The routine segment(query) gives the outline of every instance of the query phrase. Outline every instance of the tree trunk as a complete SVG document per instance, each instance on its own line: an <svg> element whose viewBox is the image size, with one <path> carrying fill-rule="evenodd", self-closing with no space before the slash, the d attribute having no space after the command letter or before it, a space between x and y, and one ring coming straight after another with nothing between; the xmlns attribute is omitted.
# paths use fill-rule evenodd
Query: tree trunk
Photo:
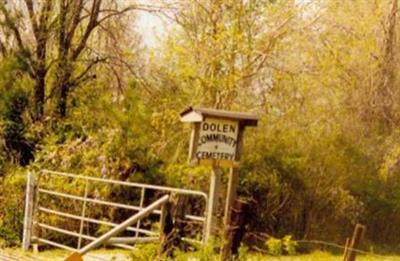
<svg viewBox="0 0 400 261"><path fill-rule="evenodd" d="M185 212L188 198L184 195L172 194L170 200L167 204L166 216L165 217L165 225L160 233L161 233L160 243L159 256L160 257L164 255L168 257L173 257L173 251L176 249L180 249L184 248L184 245L182 239L184 235L184 229L185 223L181 221L183 221L185 216Z"/></svg>
<svg viewBox="0 0 400 261"><path fill-rule="evenodd" d="M59 96L58 96L56 112L59 117L64 119L67 115L67 108L68 98L70 90L70 83L69 85L70 74L69 69L61 67L59 70L60 70L60 77L57 77L57 82L55 87L59 92Z"/></svg>
<svg viewBox="0 0 400 261"><path fill-rule="evenodd" d="M35 113L34 120L38 121L42 119L44 114L45 92L45 88L46 84L45 80L47 73L46 63L47 53L47 33L42 28L42 31L37 32L37 43L36 52L37 64L35 67L35 82L34 91Z"/></svg>
<svg viewBox="0 0 400 261"><path fill-rule="evenodd" d="M34 96L34 109L35 107L34 114L34 120L37 121L41 120L43 118L44 112L45 89L45 80L46 72L40 71L39 73L38 71L36 78L35 77Z"/></svg>
<svg viewBox="0 0 400 261"><path fill-rule="evenodd" d="M396 75L395 68L396 46L396 32L397 20L398 4L398 0L393 0L392 3L387 25L385 43L384 41L383 61L381 67L381 80L380 85L378 88L378 104L380 112L380 121L384 131L390 133L393 129L397 121L397 120L393 111L393 105L395 102L396 96L395 83Z"/></svg>

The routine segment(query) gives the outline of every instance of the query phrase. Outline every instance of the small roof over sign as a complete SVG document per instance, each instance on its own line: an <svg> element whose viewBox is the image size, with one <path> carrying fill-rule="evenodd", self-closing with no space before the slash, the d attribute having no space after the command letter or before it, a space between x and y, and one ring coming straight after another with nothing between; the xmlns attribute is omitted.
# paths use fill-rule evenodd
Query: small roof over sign
<svg viewBox="0 0 400 261"><path fill-rule="evenodd" d="M252 114L243 112L236 112L221 110L206 108L193 107L189 107L180 113L182 123L183 122L202 122L204 119L204 117L211 117L228 119L235 120L242 122L246 126L257 126L258 117Z"/></svg>

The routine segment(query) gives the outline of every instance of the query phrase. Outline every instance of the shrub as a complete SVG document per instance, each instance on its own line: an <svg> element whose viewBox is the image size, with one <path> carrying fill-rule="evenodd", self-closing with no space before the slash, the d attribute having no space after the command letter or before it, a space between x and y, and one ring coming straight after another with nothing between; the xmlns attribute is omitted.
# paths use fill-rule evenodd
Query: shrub
<svg viewBox="0 0 400 261"><path fill-rule="evenodd" d="M24 195L26 179L24 170L21 168L16 168L1 180L0 201L1 208L0 215L0 241L4 241L3 245L8 247L17 245L21 242L23 226L24 204Z"/></svg>
<svg viewBox="0 0 400 261"><path fill-rule="evenodd" d="M278 239L273 237L269 238L265 243L268 249L269 254L277 256L284 254L292 255L296 254L297 242L293 241L291 235L287 235L282 238L283 239Z"/></svg>

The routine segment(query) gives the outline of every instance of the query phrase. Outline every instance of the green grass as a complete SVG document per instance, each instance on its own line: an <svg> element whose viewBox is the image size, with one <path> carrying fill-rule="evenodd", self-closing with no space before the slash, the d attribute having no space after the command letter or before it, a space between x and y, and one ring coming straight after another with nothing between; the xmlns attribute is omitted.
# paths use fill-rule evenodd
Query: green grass
<svg viewBox="0 0 400 261"><path fill-rule="evenodd" d="M264 261L262 260L271 261L342 261L342 256L338 255L333 255L329 253L325 252L314 252L314 253L305 255L293 256L286 256L276 257L258 254L250 254L245 260L252 261ZM67 257L70 252L61 250L56 250L46 251L36 254L31 252L25 253L17 249L5 249L0 251L3 253L7 253L16 256L25 256L33 258L37 260L49 261L52 260L62 260ZM92 255L99 256L108 260L129 260L130 252L121 250L109 250L102 249L90 252L88 257L84 260L96 260L89 257ZM391 261L400 260L400 256L373 256L357 255L357 261ZM214 260L218 260L218 256L216 255ZM190 260L196 260L195 258Z"/></svg>
<svg viewBox="0 0 400 261"><path fill-rule="evenodd" d="M24 252L18 249L4 249L0 251L1 253L5 253L14 257L25 257L40 261L52 261L63 260L71 254L71 252L63 250L53 250L45 251L38 253L34 253L30 251L28 252ZM115 260L119 261L124 260L130 260L129 255L130 257L130 251L122 250L110 250L101 249L99 250L91 251L84 260L101 260L99 259L91 258L91 256L101 257L105 260Z"/></svg>
<svg viewBox="0 0 400 261"><path fill-rule="evenodd" d="M316 252L307 255L291 256L274 257L262 255L253 255L247 260L252 261L261 260L276 261L342 261L343 257L339 255L333 255L329 253L325 252ZM400 256L372 256L358 255L356 261L391 261L400 260Z"/></svg>

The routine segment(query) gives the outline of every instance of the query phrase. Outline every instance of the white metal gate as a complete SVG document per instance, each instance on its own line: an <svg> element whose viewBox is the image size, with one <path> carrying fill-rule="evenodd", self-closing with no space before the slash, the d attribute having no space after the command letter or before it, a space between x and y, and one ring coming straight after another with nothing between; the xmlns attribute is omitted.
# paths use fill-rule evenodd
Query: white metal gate
<svg viewBox="0 0 400 261"><path fill-rule="evenodd" d="M36 174L28 173L25 209L23 247L26 251L33 244L48 245L73 251L77 251L97 239L99 230L107 231L118 226L127 217L144 209L152 203L151 199L161 197L173 193L185 195L195 202L197 207L189 210L184 219L191 227L192 234L183 239L192 242L202 243L205 239L206 213L208 201L208 197L206 193L198 191L153 185L120 181L47 170L43 170ZM159 206L153 210L145 225L140 219L135 225L126 227L123 237L110 238L107 243L121 248L132 249L132 244L136 242L143 242L158 241L159 237L158 221L157 216L161 216L161 210ZM130 202L117 202L109 200L110 196L114 191L123 191L132 195ZM118 217L120 212L121 217L119 221L112 220L113 216L103 216L102 213L110 211ZM62 238L71 238L63 242L57 241L57 234ZM78 196L76 191L82 192ZM118 196L111 196L114 200ZM108 195L107 200L103 195Z"/></svg>

